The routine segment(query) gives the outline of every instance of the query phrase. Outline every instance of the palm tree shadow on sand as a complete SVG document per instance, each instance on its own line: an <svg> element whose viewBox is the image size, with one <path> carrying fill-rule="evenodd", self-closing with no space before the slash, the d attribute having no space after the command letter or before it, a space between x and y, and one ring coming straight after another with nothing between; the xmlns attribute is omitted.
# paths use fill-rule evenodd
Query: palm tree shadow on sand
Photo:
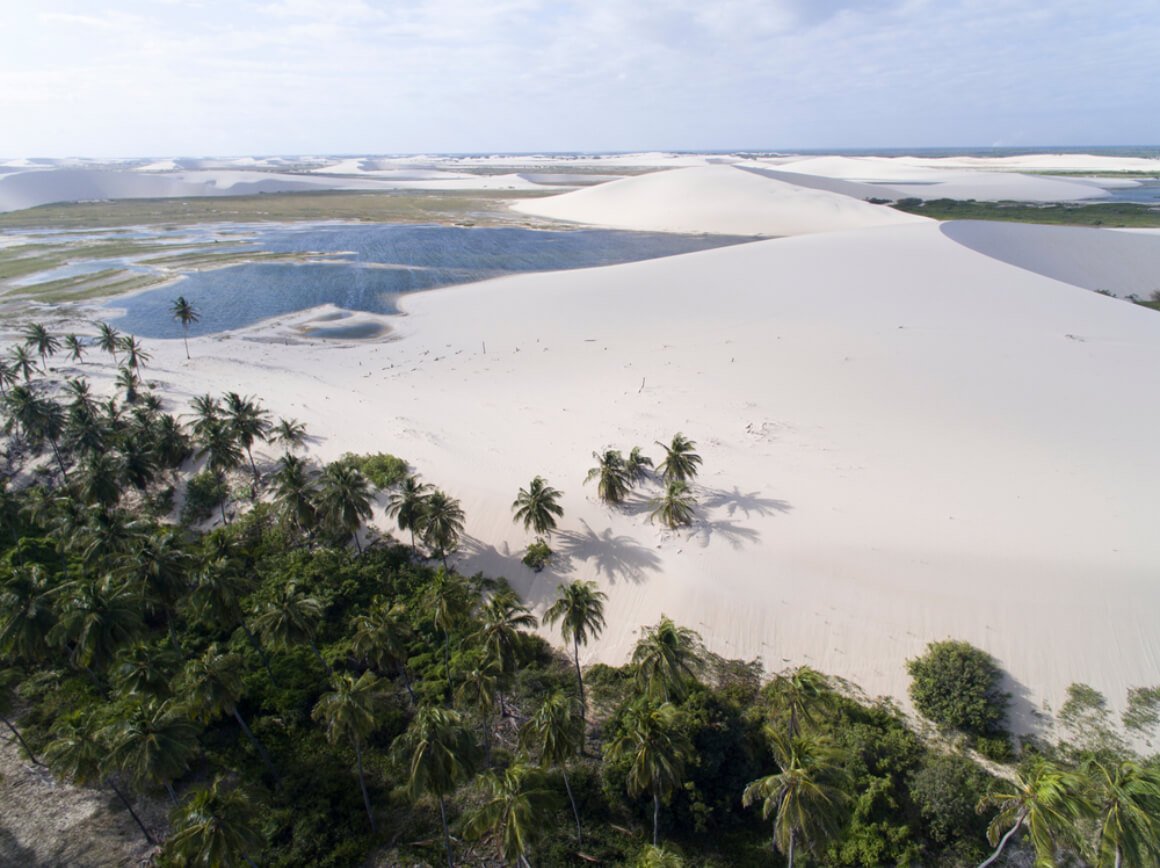
<svg viewBox="0 0 1160 868"><path fill-rule="evenodd" d="M660 559L655 552L626 535L615 536L611 528L607 528L598 534L582 519L583 532L561 531L554 537L553 546L556 550L558 558L584 562L587 569L614 582L619 578L637 583L644 580L646 571L657 572L660 568ZM565 565L558 561L556 569L562 569Z"/></svg>
<svg viewBox="0 0 1160 868"><path fill-rule="evenodd" d="M732 490L702 488L698 500L701 507L710 510L722 509L730 519L740 512L746 518L755 515L761 517L789 512L793 506L784 500L762 497L759 492L742 493L735 485Z"/></svg>

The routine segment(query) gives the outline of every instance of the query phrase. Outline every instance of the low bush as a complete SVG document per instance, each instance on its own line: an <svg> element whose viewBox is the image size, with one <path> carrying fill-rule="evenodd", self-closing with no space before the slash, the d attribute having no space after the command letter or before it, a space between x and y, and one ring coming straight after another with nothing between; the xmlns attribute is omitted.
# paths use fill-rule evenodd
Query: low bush
<svg viewBox="0 0 1160 868"><path fill-rule="evenodd" d="M924 655L906 663L912 679L910 694L918 711L928 719L942 726L958 729L973 735L992 735L1003 733L1009 696L1000 689L1002 672L989 654L962 641L945 641L930 643Z"/></svg>
<svg viewBox="0 0 1160 868"><path fill-rule="evenodd" d="M192 477L187 484L186 493L181 515L182 522L187 525L195 525L209 518L213 512L226 498L228 491L226 480L220 475L207 470Z"/></svg>
<svg viewBox="0 0 1160 868"><path fill-rule="evenodd" d="M544 568L550 562L553 552L546 542L542 539L538 539L529 545L523 558L522 563L536 572L541 572Z"/></svg>
<svg viewBox="0 0 1160 868"><path fill-rule="evenodd" d="M358 470L378 489L386 489L401 482L407 475L409 469L406 461L391 454L381 453L358 455L347 453L340 460Z"/></svg>

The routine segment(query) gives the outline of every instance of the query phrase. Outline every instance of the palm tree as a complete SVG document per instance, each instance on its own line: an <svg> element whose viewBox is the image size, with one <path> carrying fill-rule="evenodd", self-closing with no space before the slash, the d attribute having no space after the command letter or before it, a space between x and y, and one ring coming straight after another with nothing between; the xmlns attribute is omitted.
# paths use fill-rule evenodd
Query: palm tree
<svg viewBox="0 0 1160 868"><path fill-rule="evenodd" d="M38 323L33 323L26 327L24 333L25 346L34 348L41 358L42 369L47 370L47 357L55 354L60 348L60 340L49 333L43 325Z"/></svg>
<svg viewBox="0 0 1160 868"><path fill-rule="evenodd" d="M147 353L133 335L125 335L119 339L119 346L125 354L125 363L127 367L132 368L135 373L140 375L141 365L151 360L151 354Z"/></svg>
<svg viewBox="0 0 1160 868"><path fill-rule="evenodd" d="M188 361L189 360L188 335L189 326L196 323L200 320L200 316L191 303L186 300L184 296L180 296L171 304L171 312L174 319L180 322L183 328L183 337Z"/></svg>
<svg viewBox="0 0 1160 868"><path fill-rule="evenodd" d="M694 630L677 626L668 616L663 616L657 625L643 630L643 634L635 646L632 658L637 682L646 695L666 701L684 699L703 664L700 637Z"/></svg>
<svg viewBox="0 0 1160 868"><path fill-rule="evenodd" d="M606 747L607 760L628 763L627 789L630 796L637 797L647 792L651 795L653 803L653 845L658 846L660 805L667 800L679 785L684 771L684 762L692 748L681 727L677 709L669 702L657 705L644 701L636 701L625 710L618 733Z"/></svg>
<svg viewBox="0 0 1160 868"><path fill-rule="evenodd" d="M685 481L668 481L663 495L651 501L650 521L660 520L665 526L672 530L691 524L695 516L694 509L696 501Z"/></svg>
<svg viewBox="0 0 1160 868"><path fill-rule="evenodd" d="M808 666L800 666L788 674L777 674L764 693L771 699L774 713L779 718L787 718L787 736L793 738L801 734L803 721L811 725L816 722L815 711L828 709L834 706L835 695L825 676Z"/></svg>
<svg viewBox="0 0 1160 868"><path fill-rule="evenodd" d="M31 386L25 385L16 385L3 398L4 407L10 416L9 424L16 423L27 440L32 444L41 445L47 439L51 445L55 459L64 478L68 478L59 449L59 441L65 430L65 415L59 404L52 400L36 394Z"/></svg>
<svg viewBox="0 0 1160 868"><path fill-rule="evenodd" d="M76 485L78 492L86 504L97 504L104 508L109 508L115 505L122 495L121 480L123 472L123 464L115 454L110 452L92 452L81 465Z"/></svg>
<svg viewBox="0 0 1160 868"><path fill-rule="evenodd" d="M142 788L148 784L164 785L173 804L177 805L177 798L171 782L185 773L198 751L198 730L195 724L181 713L171 699L160 703L154 699L147 699L130 705L109 729L109 759L112 764L126 773L138 788Z"/></svg>
<svg viewBox="0 0 1160 868"><path fill-rule="evenodd" d="M1081 768L1093 787L1098 828L1095 864L1100 868L1111 865L1119 868L1125 862L1130 865L1160 865L1160 769L1143 765L1133 760L1121 760L1109 767L1095 758L1089 758Z"/></svg>
<svg viewBox="0 0 1160 868"><path fill-rule="evenodd" d="M82 362L85 348L79 337L74 334L68 334L64 339L64 347L68 350L70 359L78 362Z"/></svg>
<svg viewBox="0 0 1160 868"><path fill-rule="evenodd" d="M114 364L117 365L117 350L120 344L120 335L118 331L107 323L101 322L98 326L99 330L98 341L98 347L103 351L108 352L113 356Z"/></svg>
<svg viewBox="0 0 1160 868"><path fill-rule="evenodd" d="M533 529L538 536L550 536L557 526L556 518L563 516L565 510L557 504L562 493L547 484L543 477L537 475L531 482L527 489L521 488L516 499L512 504L513 522L522 523L525 530Z"/></svg>
<svg viewBox="0 0 1160 868"><path fill-rule="evenodd" d="M107 783L128 811L150 845L156 845L156 841L137 813L126 795L117 785L112 775L105 773L104 767L108 758L108 745L101 739L96 727L88 720L83 718L75 722L67 718L62 718L55 723L52 730L54 737L45 747L45 760L54 773L77 786L87 786L97 782Z"/></svg>
<svg viewBox="0 0 1160 868"><path fill-rule="evenodd" d="M618 450L607 450L602 453L593 452L593 457L598 462L596 467L591 468L584 480L585 484L594 479L598 480L597 494L600 499L607 504L614 505L623 502L631 487L630 481L623 457Z"/></svg>
<svg viewBox="0 0 1160 868"><path fill-rule="evenodd" d="M264 839L258 830L260 816L250 795L241 789L223 790L223 779L219 776L207 787L200 787L192 791L173 815L173 830L165 845L165 854L177 865L233 866L239 857L253 868L257 866L249 854L261 851Z"/></svg>
<svg viewBox="0 0 1160 868"><path fill-rule="evenodd" d="M221 652L217 645L210 645L203 655L190 661L186 665L181 687L181 695L193 712L193 716L205 723L210 723L223 715L232 716L261 759L273 778L277 779L277 773L264 746L251 730L238 708L244 689L243 682L242 659L238 654Z"/></svg>
<svg viewBox="0 0 1160 868"><path fill-rule="evenodd" d="M333 690L322 695L312 713L313 719L324 724L330 744L337 744L341 741L350 741L355 749L360 786L372 833L376 827L365 783L362 759L362 744L377 726L377 714L383 698L378 677L367 670L357 680L351 675L343 673L333 676L331 682Z"/></svg>
<svg viewBox="0 0 1160 868"><path fill-rule="evenodd" d="M173 615L177 601L188 592L191 557L184 548L177 532L171 528L143 538L122 561L122 573L137 589L150 612L160 612L165 618L171 642L175 649L181 650L176 637Z"/></svg>
<svg viewBox="0 0 1160 868"><path fill-rule="evenodd" d="M194 436L203 441L211 429L224 419L222 409L217 399L208 393L195 397L191 402L193 420L190 427Z"/></svg>
<svg viewBox="0 0 1160 868"><path fill-rule="evenodd" d="M634 485L647 479L650 471L653 466L653 461L643 454L640 446L634 446L631 450L625 465L625 473L630 483Z"/></svg>
<svg viewBox="0 0 1160 868"><path fill-rule="evenodd" d="M500 696L500 680L503 675L496 660L481 661L475 655L475 665L462 671L458 686L454 692L454 700L457 705L464 708L473 708L479 715L483 737L484 763L491 766L491 751L492 717Z"/></svg>
<svg viewBox="0 0 1160 868"><path fill-rule="evenodd" d="M527 856L533 842L544 833L548 814L554 807L555 793L546 787L542 773L537 769L516 763L502 772L489 772L483 777L484 800L466 822L467 837L478 838L494 834L501 857L525 868L531 868Z"/></svg>
<svg viewBox="0 0 1160 868"><path fill-rule="evenodd" d="M408 768L407 785L413 799L429 793L438 800L448 867L454 868L453 856L447 823L445 798L452 793L460 782L468 778L474 772L476 747L469 730L465 727L459 714L453 710L423 705L419 710L406 732L397 738L393 746L397 759Z"/></svg>
<svg viewBox="0 0 1160 868"><path fill-rule="evenodd" d="M4 580L0 594L0 617L4 618L0 632L0 652L9 658L29 663L44 659L50 652L49 635L57 621L54 606L54 586L46 569L40 564L13 565Z"/></svg>
<svg viewBox="0 0 1160 868"><path fill-rule="evenodd" d="M560 767L567 793L575 817L578 845L582 845L582 835L580 817L567 773L567 764L579 756L583 746L584 726L583 710L575 698L561 690L557 690L547 696L524 725L520 734L521 745L528 751L537 750L542 764L548 767Z"/></svg>
<svg viewBox="0 0 1160 868"><path fill-rule="evenodd" d="M17 345L11 349L9 354L12 361L12 366L14 370L20 374L26 384L30 382L32 372L35 370L35 362L33 357L25 345Z"/></svg>
<svg viewBox="0 0 1160 868"><path fill-rule="evenodd" d="M4 681L0 683L0 720L11 732L28 758L33 764L38 766L42 764L26 741L14 722L12 715L12 692L6 676Z"/></svg>
<svg viewBox="0 0 1160 868"><path fill-rule="evenodd" d="M143 630L140 597L125 585L89 578L78 580L62 590L58 603L58 621L49 634L49 641L66 651L69 660L76 666L92 672L103 669L113 658L119 648L135 639Z"/></svg>
<svg viewBox="0 0 1160 868"><path fill-rule="evenodd" d="M306 426L302 423L295 419L279 418L278 422L269 429L268 443L281 443L288 451L303 446L306 440Z"/></svg>
<svg viewBox="0 0 1160 868"><path fill-rule="evenodd" d="M301 534L314 525L317 513L315 506L317 493L310 472L309 466L305 460L286 452L280 460L273 478L274 484L274 502L281 514L284 521L289 521Z"/></svg>
<svg viewBox="0 0 1160 868"><path fill-rule="evenodd" d="M449 689L452 687L450 663L450 641L451 631L470 614L474 603L471 590L460 576L440 567L427 587L426 600L431 610L433 623L443 634L444 667Z"/></svg>
<svg viewBox="0 0 1160 868"><path fill-rule="evenodd" d="M189 438L181 428L180 423L170 414L161 414L153 427L153 447L158 463L166 470L177 471L193 452L192 445Z"/></svg>
<svg viewBox="0 0 1160 868"><path fill-rule="evenodd" d="M493 595L483 607L482 622L478 635L488 656L497 662L503 675L510 674L515 671L521 631L533 629L538 625L537 619L512 591L504 591Z"/></svg>
<svg viewBox="0 0 1160 868"><path fill-rule="evenodd" d="M786 864L792 867L799 842L810 852L817 854L828 837L832 837L841 827L849 782L840 764L841 756L832 745L822 739L805 737L785 738L776 733L771 739L775 759L781 772L752 781L744 790L741 803L746 807L761 801L763 819L773 819L771 847L786 856Z"/></svg>
<svg viewBox="0 0 1160 868"><path fill-rule="evenodd" d="M984 868L997 860L1008 843L1022 829L1026 827L1036 854L1036 865L1046 868L1055 864L1054 857L1058 841L1074 841L1077 821L1089 808L1082 795L1082 780L1074 773L1061 769L1046 759L1036 759L1025 776L1017 772L1006 788L983 797L977 806L980 812L990 807L999 807L987 830L988 842L997 849L978 868Z"/></svg>
<svg viewBox="0 0 1160 868"><path fill-rule="evenodd" d="M352 623L351 651L381 674L392 668L401 675L412 702L414 697L406 664L409 656L408 642L411 638L411 630L406 620L406 607L400 603L391 606L381 598L374 598L369 613L355 617Z"/></svg>
<svg viewBox="0 0 1160 868"><path fill-rule="evenodd" d="M181 657L173 650L138 640L119 651L113 671L114 684L124 693L136 693L146 696L167 697L171 695L173 681L181 666Z"/></svg>
<svg viewBox="0 0 1160 868"><path fill-rule="evenodd" d="M582 716L586 718L586 703L581 668L579 662L579 646L586 645L589 637L596 639L605 627L604 604L608 596L598 589L594 582L578 580L559 586L557 598L544 614L543 623L553 625L559 620L563 641L573 643L574 659Z"/></svg>
<svg viewBox="0 0 1160 868"><path fill-rule="evenodd" d="M125 403L132 404L136 402L140 385L140 380L139 373L131 366L127 364L119 368L115 384L125 391Z"/></svg>
<svg viewBox="0 0 1160 868"><path fill-rule="evenodd" d="M235 392L227 392L226 397L226 417L235 439L246 451L256 481L260 478L252 453L252 446L256 439L264 439L269 431L268 413L253 399L241 396Z"/></svg>
<svg viewBox="0 0 1160 868"><path fill-rule="evenodd" d="M426 509L427 498L433 487L425 483L420 483L416 475L409 475L403 479L397 491L391 493L388 499L386 513L388 517L396 519L400 530L410 530L412 549L415 549L415 530L421 528Z"/></svg>
<svg viewBox="0 0 1160 868"><path fill-rule="evenodd" d="M0 397L6 396L8 388L17 382L17 373L15 368L2 359L0 359Z"/></svg>
<svg viewBox="0 0 1160 868"><path fill-rule="evenodd" d="M233 569L227 558L221 557L209 562L195 575L192 588L188 598L191 610L197 622L213 630L228 634L240 627L261 659L272 683L274 678L266 652L245 621L242 599L254 590L255 581L248 575Z"/></svg>
<svg viewBox="0 0 1160 868"><path fill-rule="evenodd" d="M158 474L158 467L152 445L148 443L144 437L131 436L122 441L121 451L122 457L121 467L125 482L142 493L154 482Z"/></svg>
<svg viewBox="0 0 1160 868"><path fill-rule="evenodd" d="M437 490L427 496L419 530L423 540L442 561L444 568L447 569L447 554L456 548L464 528L465 516L458 500L451 497L441 490Z"/></svg>
<svg viewBox="0 0 1160 868"><path fill-rule="evenodd" d="M658 467L665 482L690 482L697 476L699 467L702 463L702 458L694 451L696 447L695 442L688 440L682 433L676 433L669 445L656 441L665 451L665 458Z"/></svg>
<svg viewBox="0 0 1160 868"><path fill-rule="evenodd" d="M254 621L254 628L269 645L287 651L299 645L308 644L328 674L333 670L322 656L315 642L317 624L323 619L324 607L317 598L302 593L294 582L288 582L277 591L275 598L266 602Z"/></svg>
<svg viewBox="0 0 1160 868"><path fill-rule="evenodd" d="M320 477L317 508L323 523L335 533L352 536L360 553L362 549L358 536L358 529L373 516L372 507L373 498L368 480L358 469L343 461L335 461L326 466Z"/></svg>

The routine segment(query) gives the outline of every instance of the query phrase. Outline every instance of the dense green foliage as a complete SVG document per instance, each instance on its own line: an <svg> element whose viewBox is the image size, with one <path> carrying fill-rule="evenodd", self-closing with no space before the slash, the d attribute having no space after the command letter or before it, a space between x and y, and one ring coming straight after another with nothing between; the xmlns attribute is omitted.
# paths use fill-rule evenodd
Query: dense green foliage
<svg viewBox="0 0 1160 868"><path fill-rule="evenodd" d="M408 472L408 466L406 461L393 455L385 453L378 453L362 455L347 453L340 460L356 469L374 485L378 490L385 490L397 485L405 478Z"/></svg>
<svg viewBox="0 0 1160 868"><path fill-rule="evenodd" d="M895 202L893 208L942 220L991 220L1029 223L1121 227L1160 227L1160 209L1150 205L1124 202L1091 204L1060 203L996 202L947 199L927 200L908 198Z"/></svg>
<svg viewBox="0 0 1160 868"><path fill-rule="evenodd" d="M912 678L910 694L919 712L939 725L961 730L974 735L990 735L1001 732L1005 721L1008 698L1001 690L1002 673L990 655L964 642L944 641L929 644L926 654L906 663Z"/></svg>
<svg viewBox="0 0 1160 868"><path fill-rule="evenodd" d="M628 665L580 667L580 650L604 631L606 595L591 581L566 582L544 603L544 621L565 642L565 653L532 632L540 622L504 579L458 574L448 561L462 535L464 515L456 499L403 473L401 463L344 459L320 469L288 452L272 465L255 446L301 442L300 425L271 426L258 400L234 394L197 397L183 426L141 382L133 400L96 400L81 381L64 386L38 375L34 351L43 335L29 333L27 384L5 384L6 472L0 483L0 720L59 777L79 785L107 787L130 812L141 798L173 801L172 825L155 830L134 814L146 838L164 840L160 863L276 866L441 863L768 865L794 854L819 865L969 864L983 855L987 833L999 850L1024 836L1039 854L1069 850L1103 862L1125 853L1134 864L1156 864L1160 786L1156 766L1103 752L1027 760L1013 784L994 779L971 760L927 745L889 704L860 701L819 672L803 667L767 679L759 664L713 656L695 632L665 617L642 631ZM912 665L918 706L945 724L994 734L1004 709L993 661L964 643L938 643ZM367 528L377 471L385 464L398 484L381 498L412 545L399 545ZM551 488L533 484L512 507L529 528L549 532ZM105 352L120 354L125 370L148 363L148 353L111 333ZM593 479L613 469L627 492L636 480L616 453L604 453ZM1146 729L1157 693L1137 691L1132 720ZM183 487L187 523L176 525L161 496ZM693 444L673 442L666 471L689 458ZM1077 689L1076 714L1100 707L1092 693ZM218 507L220 524L203 532L190 527Z"/></svg>

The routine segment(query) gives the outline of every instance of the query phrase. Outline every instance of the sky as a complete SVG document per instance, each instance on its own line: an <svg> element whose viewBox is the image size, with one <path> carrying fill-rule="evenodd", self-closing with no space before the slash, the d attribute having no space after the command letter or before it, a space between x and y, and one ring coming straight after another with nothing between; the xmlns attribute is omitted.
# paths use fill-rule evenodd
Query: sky
<svg viewBox="0 0 1160 868"><path fill-rule="evenodd" d="M1160 2L1154 0L531 0L41 0L6 3L0 31L0 154L5 157L360 154L860 148L1160 144Z"/></svg>

